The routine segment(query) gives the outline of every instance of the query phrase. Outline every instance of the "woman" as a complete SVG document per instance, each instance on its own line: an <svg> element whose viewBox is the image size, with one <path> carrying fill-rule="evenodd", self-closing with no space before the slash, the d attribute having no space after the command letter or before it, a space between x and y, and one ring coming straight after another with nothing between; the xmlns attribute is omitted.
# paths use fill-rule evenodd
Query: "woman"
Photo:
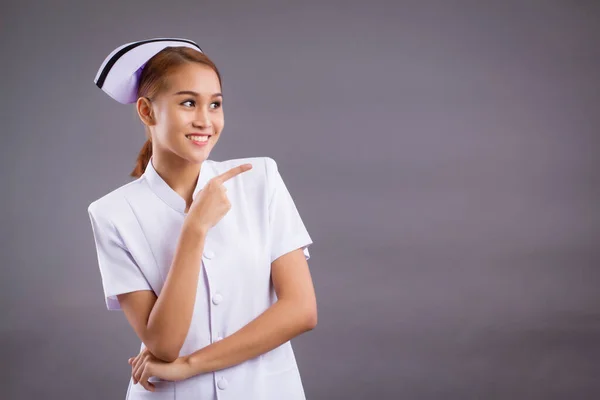
<svg viewBox="0 0 600 400"><path fill-rule="evenodd" d="M127 399L305 399L304 393L290 339L315 327L317 320L316 298L307 262L311 240L273 159L266 156L217 162L207 158L221 136L224 124L220 73L213 63L193 41L174 38L157 38L121 45L106 57L95 79L96 85L118 102L135 105L148 137L139 155L132 176L138 178L116 189L90 204L88 211L92 225L107 308L111 310L121 309L142 343L139 355L129 359L132 375L127 393Z"/></svg>

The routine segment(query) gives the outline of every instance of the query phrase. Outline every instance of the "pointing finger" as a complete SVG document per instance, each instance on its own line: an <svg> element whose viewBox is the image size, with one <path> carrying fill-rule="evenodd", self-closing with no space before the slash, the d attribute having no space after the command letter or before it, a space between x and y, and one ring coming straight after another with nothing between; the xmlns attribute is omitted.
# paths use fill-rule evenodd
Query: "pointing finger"
<svg viewBox="0 0 600 400"><path fill-rule="evenodd" d="M222 174L217 176L216 179L218 180L222 183L242 173L251 169L252 169L252 164L242 164L231 169Z"/></svg>

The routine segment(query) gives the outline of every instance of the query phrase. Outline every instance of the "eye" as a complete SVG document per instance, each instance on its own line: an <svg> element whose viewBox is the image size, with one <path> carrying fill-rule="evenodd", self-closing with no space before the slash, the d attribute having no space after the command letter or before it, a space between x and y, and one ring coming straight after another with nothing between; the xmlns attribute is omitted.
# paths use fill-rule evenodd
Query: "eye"
<svg viewBox="0 0 600 400"><path fill-rule="evenodd" d="M221 103L220 101L216 101L212 103L211 104L212 107L214 105L217 106L212 108L216 109L221 107Z"/></svg>
<svg viewBox="0 0 600 400"><path fill-rule="evenodd" d="M191 99L189 99L179 104L184 105L186 103L190 102L195 104L195 101Z"/></svg>

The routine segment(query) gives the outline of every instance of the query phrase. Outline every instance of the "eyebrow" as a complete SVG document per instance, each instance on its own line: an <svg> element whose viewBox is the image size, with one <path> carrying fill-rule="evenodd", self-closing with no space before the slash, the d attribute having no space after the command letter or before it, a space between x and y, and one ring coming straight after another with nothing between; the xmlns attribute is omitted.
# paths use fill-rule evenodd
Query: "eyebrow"
<svg viewBox="0 0 600 400"><path fill-rule="evenodd" d="M180 91L173 94L176 95L191 95L197 97L201 96L199 94L199 93L192 91L187 90L185 91ZM215 93L210 96L212 97L223 97L222 93Z"/></svg>

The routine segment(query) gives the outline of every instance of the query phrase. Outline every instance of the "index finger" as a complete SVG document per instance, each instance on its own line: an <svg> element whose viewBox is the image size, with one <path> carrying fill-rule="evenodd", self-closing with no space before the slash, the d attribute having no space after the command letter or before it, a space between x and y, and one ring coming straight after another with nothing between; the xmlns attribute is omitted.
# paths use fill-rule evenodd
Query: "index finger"
<svg viewBox="0 0 600 400"><path fill-rule="evenodd" d="M251 169L252 169L252 164L242 164L231 169L222 174L217 176L215 179L219 180L222 183L242 173Z"/></svg>

